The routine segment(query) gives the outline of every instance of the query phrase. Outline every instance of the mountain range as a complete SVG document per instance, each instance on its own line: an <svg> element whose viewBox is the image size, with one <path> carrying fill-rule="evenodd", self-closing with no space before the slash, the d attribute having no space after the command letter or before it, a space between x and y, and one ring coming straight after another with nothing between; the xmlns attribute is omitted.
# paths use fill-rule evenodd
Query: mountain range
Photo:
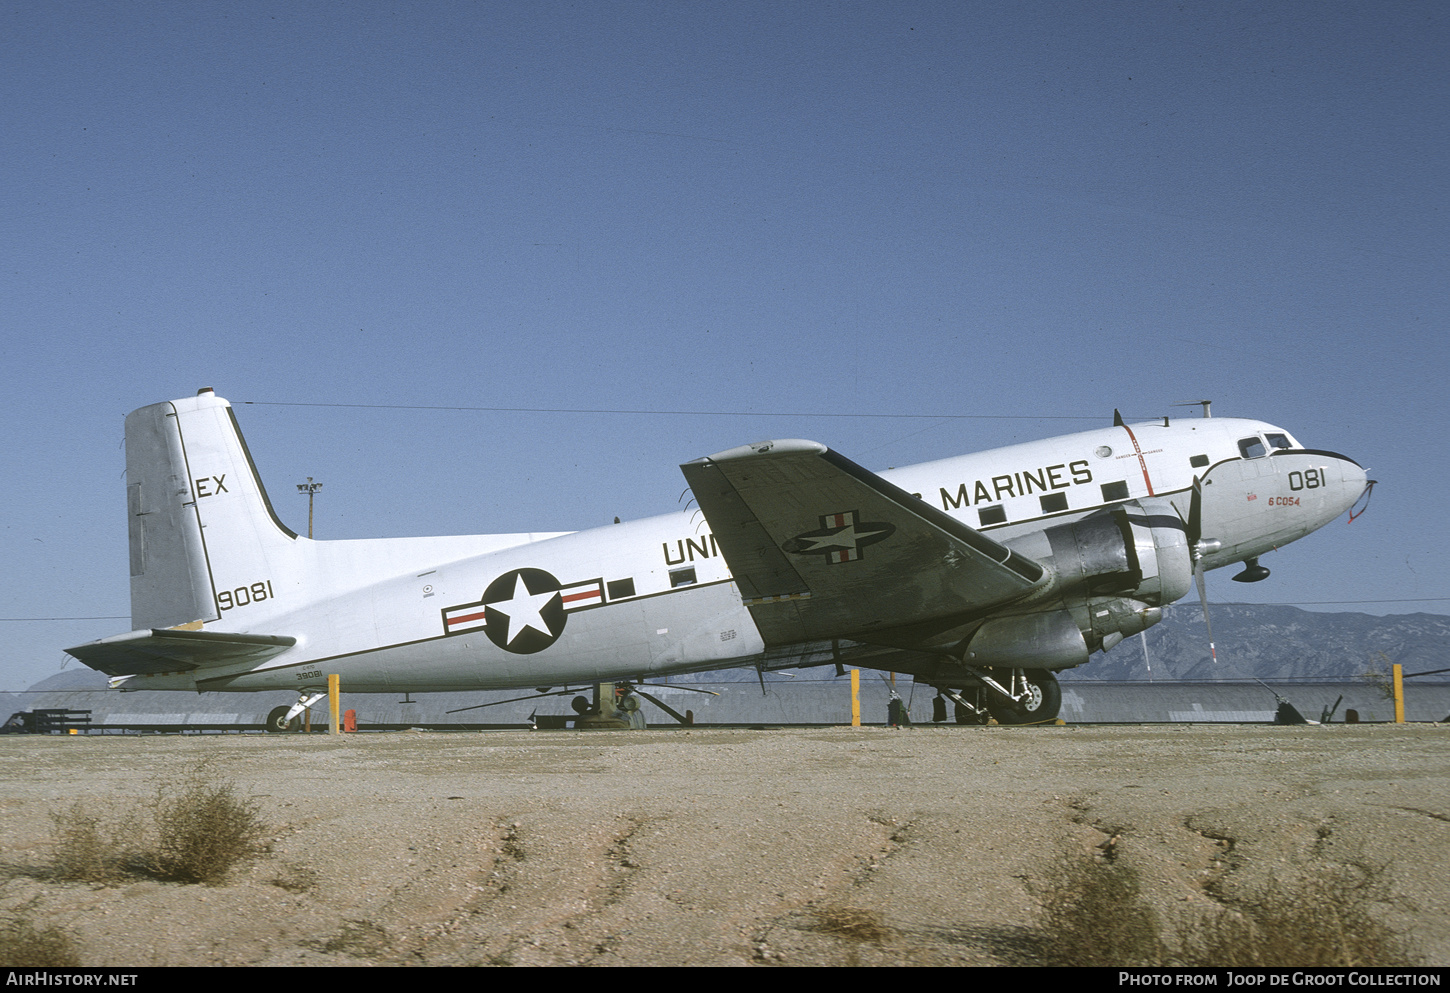
<svg viewBox="0 0 1450 993"><path fill-rule="evenodd" d="M1212 660L1202 610L1196 602L1187 600L1164 610L1164 620L1141 635L1128 638L1105 655L1095 655L1089 664L1062 674L1063 679L1140 680L1342 679L1359 677L1370 671L1389 673L1391 663L1400 663L1406 673L1450 667L1450 616L1422 613L1378 616L1355 612L1313 612L1286 605L1214 604L1209 608L1218 660Z"/></svg>
<svg viewBox="0 0 1450 993"><path fill-rule="evenodd" d="M1387 679L1391 663L1400 663L1406 673L1450 668L1450 616L1422 613L1378 616L1354 612L1311 612L1293 606L1220 604L1210 606L1218 660L1212 661L1201 608L1190 600L1164 610L1164 619L1141 636L1130 637L1105 655L1095 655L1087 665L1059 674L1064 681L1168 681L1279 680L1292 679L1333 680L1356 679L1375 672ZM106 676L75 664L35 684L22 694L0 692L0 718L26 707L28 694L38 691L105 688ZM709 678L721 681L757 679L754 670L727 670ZM784 674L770 673L767 680L787 678ZM1450 680L1450 672L1433 678Z"/></svg>

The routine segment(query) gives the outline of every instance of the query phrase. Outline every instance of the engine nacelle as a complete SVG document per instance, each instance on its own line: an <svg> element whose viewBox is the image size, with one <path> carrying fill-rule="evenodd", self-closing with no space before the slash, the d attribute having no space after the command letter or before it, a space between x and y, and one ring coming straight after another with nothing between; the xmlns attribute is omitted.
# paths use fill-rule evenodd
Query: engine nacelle
<svg viewBox="0 0 1450 993"><path fill-rule="evenodd" d="M1106 650L1161 620L1163 607L1180 599L1193 588L1192 567L1185 522L1165 497L1128 501L1043 531L1018 536L1006 543L1020 553L1050 564L1054 580L1031 601L1038 611L988 619L970 636L962 660L972 665L1058 670L1087 663L1091 651ZM1045 609L1055 600L1060 609Z"/></svg>
<svg viewBox="0 0 1450 993"><path fill-rule="evenodd" d="M1089 661L1089 647L1078 621L1068 609L1062 609L989 619L978 628L969 641L963 659L970 665L1054 670L1074 667Z"/></svg>
<svg viewBox="0 0 1450 993"><path fill-rule="evenodd" d="M1073 610L1092 648L1108 651L1129 636L1139 633L1161 621L1163 613L1162 608L1127 598L1093 598Z"/></svg>
<svg viewBox="0 0 1450 993"><path fill-rule="evenodd" d="M994 618L982 624L968 642L963 658L969 665L1056 670L1070 668L1086 663L1092 651L1111 649L1127 637L1145 630L1162 620L1162 608L1128 598L1092 597L1059 610Z"/></svg>
<svg viewBox="0 0 1450 993"><path fill-rule="evenodd" d="M1151 498L1143 501L1132 501L1098 512L1080 520L1047 529L1045 536L1051 550L1050 559L1056 574L1055 587L1058 592L1080 591L1088 595L1125 594L1152 606L1168 605L1185 595L1192 588L1192 565L1184 522L1165 498Z"/></svg>

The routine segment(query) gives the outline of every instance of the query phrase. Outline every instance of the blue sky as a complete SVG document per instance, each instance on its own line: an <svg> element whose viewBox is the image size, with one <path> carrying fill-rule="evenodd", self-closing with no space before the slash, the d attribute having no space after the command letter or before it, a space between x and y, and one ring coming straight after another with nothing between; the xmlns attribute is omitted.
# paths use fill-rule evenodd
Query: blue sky
<svg viewBox="0 0 1450 993"><path fill-rule="evenodd" d="M306 529L305 476L319 479L319 538L575 529L672 510L684 485L679 462L766 436L813 437L876 469L1108 424L1115 406L1132 419L1190 413L1171 404L1211 397L1216 414L1260 417L1364 463L1381 482L1366 518L1332 526L1266 559L1273 579L1249 588L1210 575L1212 598L1382 612L1450 610L1450 530L1444 526L1450 155L1450 14L1443 4L282 3L46 3L0 7L0 161L3 462L11 509L0 535L6 578L1 621L0 689L18 689L61 668L61 648L129 627L121 420L130 409L211 386L232 401L275 504L294 529ZM292 404L355 404L507 410L384 409Z"/></svg>

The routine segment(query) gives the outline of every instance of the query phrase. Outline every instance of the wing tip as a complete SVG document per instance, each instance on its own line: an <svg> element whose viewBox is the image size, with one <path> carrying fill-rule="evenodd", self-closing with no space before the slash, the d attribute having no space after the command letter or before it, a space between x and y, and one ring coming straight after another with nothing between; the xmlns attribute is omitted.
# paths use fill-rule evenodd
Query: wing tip
<svg viewBox="0 0 1450 993"><path fill-rule="evenodd" d="M809 454L822 455L829 451L828 447L820 443L802 439L772 439L733 448L696 460L689 464L698 464L708 462L718 462L760 457L778 457L801 454Z"/></svg>

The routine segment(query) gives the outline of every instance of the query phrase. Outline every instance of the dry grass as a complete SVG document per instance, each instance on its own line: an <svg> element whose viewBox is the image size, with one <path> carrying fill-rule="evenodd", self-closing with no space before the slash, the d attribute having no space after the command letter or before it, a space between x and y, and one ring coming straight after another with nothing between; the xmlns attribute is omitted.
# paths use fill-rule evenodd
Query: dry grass
<svg viewBox="0 0 1450 993"><path fill-rule="evenodd" d="M300 894L314 890L319 882L317 872L308 866L288 862L283 864L277 875L271 880L271 884L292 893Z"/></svg>
<svg viewBox="0 0 1450 993"><path fill-rule="evenodd" d="M74 941L64 932L56 928L37 929L25 916L0 922L0 967L54 968L79 966L79 961Z"/></svg>
<svg viewBox="0 0 1450 993"><path fill-rule="evenodd" d="M812 909L815 920L812 930L854 941L880 943L889 937L891 932L878 915L871 911L858 908L835 906Z"/></svg>
<svg viewBox="0 0 1450 993"><path fill-rule="evenodd" d="M56 879L111 884L136 875L185 883L219 884L233 867L262 851L267 828L261 820L257 801L239 796L234 783L218 779L209 763L203 761L194 766L177 782L158 782L153 797L142 808L108 820L88 812L78 803L62 813L51 813L55 823L53 873Z"/></svg>
<svg viewBox="0 0 1450 993"><path fill-rule="evenodd" d="M1312 879L1292 890L1275 883L1257 899L1223 912L1201 927L1180 931L1182 964L1224 967L1349 967L1406 966L1419 960L1407 941L1371 916L1369 908L1378 889L1374 877L1356 882L1341 874L1330 878Z"/></svg>
<svg viewBox="0 0 1450 993"><path fill-rule="evenodd" d="M1173 946L1164 943L1159 917L1143 898L1137 873L1117 858L1066 861L1044 894L1042 963L1055 966L1330 967L1406 966L1419 961L1407 941L1374 918L1368 910L1379 887L1374 873L1356 883L1343 876L1310 880L1291 889L1275 883L1254 900L1219 907L1203 921L1178 925Z"/></svg>
<svg viewBox="0 0 1450 993"><path fill-rule="evenodd" d="M116 883L133 874L133 856L130 850L133 832L122 826L108 823L86 809L85 805L78 802L63 812L52 812L54 847L52 866L53 877L59 880L104 883Z"/></svg>
<svg viewBox="0 0 1450 993"><path fill-rule="evenodd" d="M1383 699L1390 700L1394 699L1393 664L1385 653L1381 652L1376 654L1363 671L1359 674L1359 678L1368 683L1375 688Z"/></svg>
<svg viewBox="0 0 1450 993"><path fill-rule="evenodd" d="M1158 915L1142 900L1137 873L1118 859L1094 856L1091 860L1065 861L1042 894L1045 900L1043 964L1055 966L1153 966L1165 963L1168 951L1160 937Z"/></svg>
<svg viewBox="0 0 1450 993"><path fill-rule="evenodd" d="M234 866L261 852L266 826L261 822L258 801L238 796L234 783L214 780L206 766L199 766L179 784L158 786L150 807L156 831L156 846L150 856L152 874L161 879L213 885L220 883Z"/></svg>

